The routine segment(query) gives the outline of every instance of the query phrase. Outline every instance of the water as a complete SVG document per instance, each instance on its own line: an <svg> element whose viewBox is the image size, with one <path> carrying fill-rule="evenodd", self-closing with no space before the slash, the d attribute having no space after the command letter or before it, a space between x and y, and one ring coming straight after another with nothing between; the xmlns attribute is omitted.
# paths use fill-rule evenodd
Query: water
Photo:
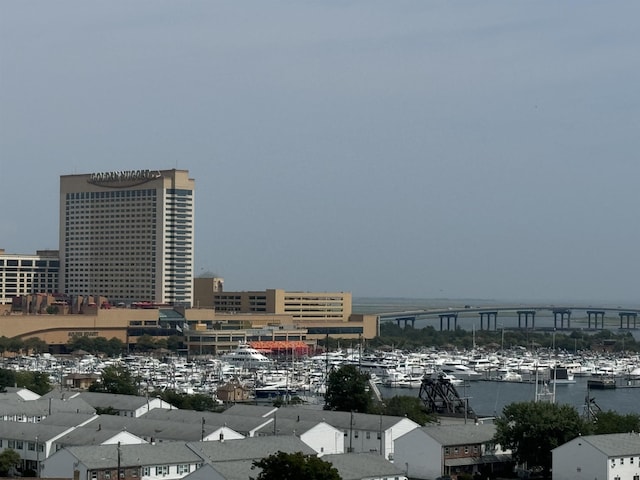
<svg viewBox="0 0 640 480"><path fill-rule="evenodd" d="M491 416L500 415L504 407L514 402L534 401L535 395L536 383L497 382L491 381L474 381L456 387L460 398L468 398L469 405L478 416ZM595 403L604 411L613 410L620 414L640 414L640 388L618 388L614 390L591 390L590 396L595 399ZM587 395L587 379L583 377L576 377L576 384L560 384L556 386L556 402L560 404L568 404L574 407L582 415L585 408L585 399ZM418 396L420 389L404 389L379 387L383 398L389 398L395 395Z"/></svg>

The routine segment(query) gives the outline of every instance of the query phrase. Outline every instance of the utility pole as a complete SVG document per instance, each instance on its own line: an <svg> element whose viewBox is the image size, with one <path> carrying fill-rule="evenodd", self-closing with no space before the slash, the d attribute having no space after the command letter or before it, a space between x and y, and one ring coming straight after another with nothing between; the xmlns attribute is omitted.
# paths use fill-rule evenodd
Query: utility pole
<svg viewBox="0 0 640 480"><path fill-rule="evenodd" d="M120 480L121 476L121 452L120 448L121 444L119 441L117 444L117 480Z"/></svg>

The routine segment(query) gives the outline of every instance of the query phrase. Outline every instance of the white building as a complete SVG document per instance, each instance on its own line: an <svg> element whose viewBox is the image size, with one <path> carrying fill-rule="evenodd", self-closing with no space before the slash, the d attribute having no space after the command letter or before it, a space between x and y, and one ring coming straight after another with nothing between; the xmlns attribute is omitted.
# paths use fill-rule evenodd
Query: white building
<svg viewBox="0 0 640 480"><path fill-rule="evenodd" d="M13 297L16 297L39 293L54 293L58 291L59 266L59 255L57 250L49 250L37 251L35 255L6 254L4 249L0 249L0 304L11 304Z"/></svg>
<svg viewBox="0 0 640 480"><path fill-rule="evenodd" d="M60 290L74 297L96 295L107 297L113 303L151 302L161 304L191 306L193 301L194 213L194 182L185 170L167 170L162 171L136 170L60 176Z"/></svg>
<svg viewBox="0 0 640 480"><path fill-rule="evenodd" d="M41 478L76 478L80 480L108 480L122 478L138 478L142 480L168 480L179 479L194 471L202 465L203 460L183 442L173 442L153 445L149 444L127 445L126 447L116 444L94 446L70 447L58 451L42 462Z"/></svg>
<svg viewBox="0 0 640 480"><path fill-rule="evenodd" d="M246 416L258 416L264 418L272 418L277 423L285 419L297 421L302 420L306 421L325 422L342 432L345 451L349 453L376 453L389 460L394 460L394 442L398 438L420 426L408 418L402 417L357 413L310 409L302 407L285 407L267 411L263 408L249 405L241 405L237 404L228 409L224 414L230 414Z"/></svg>
<svg viewBox="0 0 640 480"><path fill-rule="evenodd" d="M615 434L580 436L552 450L552 471L554 480L640 480L640 434L636 433Z"/></svg>

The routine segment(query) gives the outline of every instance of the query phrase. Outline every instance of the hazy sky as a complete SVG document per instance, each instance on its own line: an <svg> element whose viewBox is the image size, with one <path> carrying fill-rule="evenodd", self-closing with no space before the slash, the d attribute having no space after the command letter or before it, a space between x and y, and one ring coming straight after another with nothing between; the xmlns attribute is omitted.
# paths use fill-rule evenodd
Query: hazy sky
<svg viewBox="0 0 640 480"><path fill-rule="evenodd" d="M188 169L196 182L196 275L210 270L224 277L226 290L281 288L292 290L351 291L356 296L383 296L512 299L564 299L638 302L640 139L640 2L625 1L314 1L49 1L3 0L0 4L0 152L1 172L0 247L11 253L35 253L35 249L58 248L59 175L133 169Z"/></svg>

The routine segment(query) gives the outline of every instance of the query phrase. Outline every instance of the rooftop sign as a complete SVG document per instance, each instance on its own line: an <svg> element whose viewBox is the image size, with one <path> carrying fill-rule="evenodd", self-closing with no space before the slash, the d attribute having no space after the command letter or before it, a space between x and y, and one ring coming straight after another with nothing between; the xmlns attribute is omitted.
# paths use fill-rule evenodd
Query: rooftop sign
<svg viewBox="0 0 640 480"><path fill-rule="evenodd" d="M116 171L95 173L91 174L87 182L99 186L114 188L125 188L139 185L158 178L162 176L159 171L145 170L129 170L127 171Z"/></svg>

